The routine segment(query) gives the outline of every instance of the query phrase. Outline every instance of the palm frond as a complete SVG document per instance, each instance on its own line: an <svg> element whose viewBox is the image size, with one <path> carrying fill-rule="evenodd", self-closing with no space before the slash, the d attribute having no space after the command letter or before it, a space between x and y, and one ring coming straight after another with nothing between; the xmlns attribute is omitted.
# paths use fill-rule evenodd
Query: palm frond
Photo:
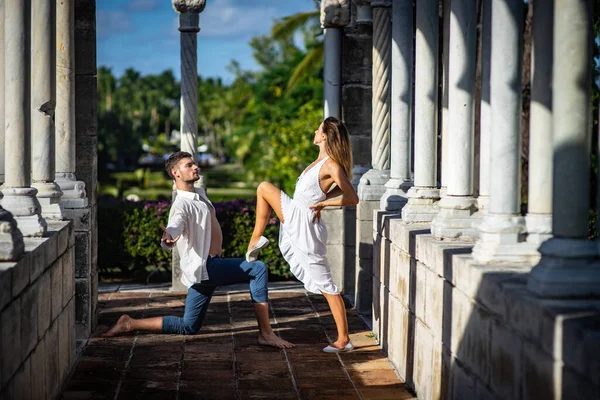
<svg viewBox="0 0 600 400"><path fill-rule="evenodd" d="M288 82L287 86L287 90L293 89L296 84L302 79L309 75L309 73L313 71L322 65L324 60L324 45L322 42L317 45L308 51L304 58L302 60L296 67L293 72Z"/></svg>
<svg viewBox="0 0 600 400"><path fill-rule="evenodd" d="M310 11L308 12L299 13L289 16L285 17L276 23L273 27L271 32L271 36L275 39L285 39L290 37L301 27L307 23L312 20L318 20L320 16L320 11Z"/></svg>

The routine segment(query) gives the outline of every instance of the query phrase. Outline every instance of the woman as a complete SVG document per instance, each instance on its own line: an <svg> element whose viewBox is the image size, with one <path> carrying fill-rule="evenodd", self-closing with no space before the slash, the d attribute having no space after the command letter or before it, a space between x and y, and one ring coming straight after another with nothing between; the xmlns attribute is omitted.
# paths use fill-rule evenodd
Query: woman
<svg viewBox="0 0 600 400"><path fill-rule="evenodd" d="M352 155L348 132L344 124L335 118L329 117L323 121L315 132L313 143L319 147L319 156L303 172L297 180L293 199L271 183L263 182L257 188L256 222L246 256L249 262L255 261L261 249L270 242L262 234L273 209L281 222L279 245L283 256L290 265L291 271L305 286L309 292L324 295L332 312L337 327L338 337L336 341L322 350L326 352L337 352L353 350L353 346L349 339L345 308L343 300L332 278L326 257L326 248L327 230L320 217L321 210L328 206L352 206L358 204L358 197L351 183Z"/></svg>

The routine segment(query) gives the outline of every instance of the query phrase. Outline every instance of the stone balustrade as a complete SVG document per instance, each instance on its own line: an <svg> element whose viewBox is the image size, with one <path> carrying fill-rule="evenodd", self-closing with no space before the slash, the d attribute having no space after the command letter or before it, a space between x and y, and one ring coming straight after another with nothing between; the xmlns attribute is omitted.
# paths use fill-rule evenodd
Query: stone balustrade
<svg viewBox="0 0 600 400"><path fill-rule="evenodd" d="M56 398L75 361L76 354L75 317L76 302L75 291L75 247L74 224L69 221L49 222L46 238L25 237L25 255L16 262L0 262L0 398L13 399L29 398L33 399Z"/></svg>

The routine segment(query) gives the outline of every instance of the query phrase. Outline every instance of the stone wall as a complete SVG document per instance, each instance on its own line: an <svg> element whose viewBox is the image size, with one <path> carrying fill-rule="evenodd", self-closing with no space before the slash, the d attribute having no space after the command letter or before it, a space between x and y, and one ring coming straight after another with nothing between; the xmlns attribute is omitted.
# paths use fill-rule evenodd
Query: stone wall
<svg viewBox="0 0 600 400"><path fill-rule="evenodd" d="M72 221L49 222L47 238L25 238L26 254L17 262L0 262L0 399L15 399L28 398L35 399L56 398L63 382L67 377L75 360L75 239Z"/></svg>
<svg viewBox="0 0 600 400"><path fill-rule="evenodd" d="M75 111L76 133L76 177L85 183L87 206L83 208L65 208L66 217L74 220L76 251L76 292L77 338L81 340L87 339L95 327L97 320L97 300L98 284L97 261L97 103L96 30L95 20L96 4L95 0L77 0L75 4L75 67L76 107Z"/></svg>
<svg viewBox="0 0 600 400"><path fill-rule="evenodd" d="M414 389L421 400L432 399L582 399L600 398L600 300L558 300L537 298L526 290L527 277L531 268L517 265L485 266L474 263L470 255L471 247L466 243L436 240L429 234L429 225L406 224L396 215L379 211L374 213L374 223L373 314L373 328L380 344L403 379Z"/></svg>

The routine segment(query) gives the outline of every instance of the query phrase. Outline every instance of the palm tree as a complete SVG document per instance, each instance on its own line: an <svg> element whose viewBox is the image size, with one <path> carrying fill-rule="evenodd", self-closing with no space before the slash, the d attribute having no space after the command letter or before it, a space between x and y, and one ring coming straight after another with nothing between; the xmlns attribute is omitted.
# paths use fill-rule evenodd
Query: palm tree
<svg viewBox="0 0 600 400"><path fill-rule="evenodd" d="M320 28L320 1L315 0L316 11L302 12L285 17L276 23L273 27L271 33L272 38L276 40L290 40L296 32L304 30L305 34L305 42L308 40L307 46L308 50L304 57L295 68L287 84L287 89L290 90L301 80L308 77L311 73L323 66L324 56L324 46L322 38L322 31ZM320 33L316 34L317 30Z"/></svg>

